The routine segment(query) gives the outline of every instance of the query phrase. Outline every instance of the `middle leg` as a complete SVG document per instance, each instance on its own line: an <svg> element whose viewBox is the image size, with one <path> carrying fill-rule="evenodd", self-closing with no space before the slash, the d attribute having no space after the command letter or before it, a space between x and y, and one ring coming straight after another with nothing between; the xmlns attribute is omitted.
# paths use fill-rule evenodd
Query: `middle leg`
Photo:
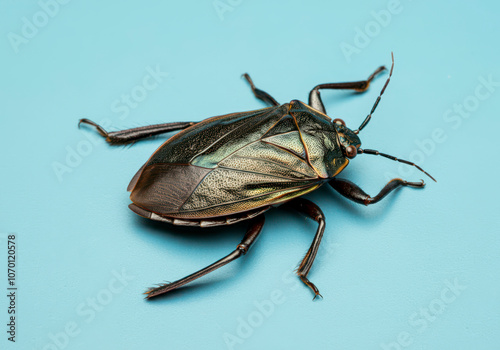
<svg viewBox="0 0 500 350"><path fill-rule="evenodd" d="M317 287L313 283L308 280L307 276L311 268L317 254L325 228L325 218L323 213L320 208L311 201L301 198L297 198L285 204L285 206L296 210L319 223L316 234L310 247L298 268L297 273L302 282L308 286L315 294L313 301L316 297L321 296Z"/></svg>
<svg viewBox="0 0 500 350"><path fill-rule="evenodd" d="M255 97L273 106L279 106L279 103L268 93L255 87L254 83L250 77L246 72L242 76L246 79L250 86Z"/></svg>

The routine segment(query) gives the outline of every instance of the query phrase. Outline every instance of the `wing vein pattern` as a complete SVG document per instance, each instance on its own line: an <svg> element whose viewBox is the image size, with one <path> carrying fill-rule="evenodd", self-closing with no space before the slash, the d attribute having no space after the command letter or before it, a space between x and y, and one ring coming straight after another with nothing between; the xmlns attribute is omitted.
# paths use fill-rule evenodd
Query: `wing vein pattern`
<svg viewBox="0 0 500 350"><path fill-rule="evenodd" d="M330 121L328 117L318 114L306 105L292 101L291 103L259 110L232 114L208 119L180 132L164 143L149 159L137 180L131 199L138 206L161 215L183 218L200 218L230 215L280 203L314 190L323 184L330 174L324 165L324 150L321 145L316 146L314 138L319 129L324 130L325 138L331 138Z"/></svg>

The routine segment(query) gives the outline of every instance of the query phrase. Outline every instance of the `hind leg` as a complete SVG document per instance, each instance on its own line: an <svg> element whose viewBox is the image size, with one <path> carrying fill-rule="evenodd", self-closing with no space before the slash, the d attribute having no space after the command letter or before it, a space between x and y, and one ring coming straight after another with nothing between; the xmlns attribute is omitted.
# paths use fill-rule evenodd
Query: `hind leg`
<svg viewBox="0 0 500 350"><path fill-rule="evenodd" d="M96 128L100 135L104 137L109 144L125 144L134 142L138 140L148 138L160 134L184 129L196 124L195 122L179 122L160 124L146 126L112 132L108 132L96 123L88 119L80 119L78 126L85 124L93 126Z"/></svg>
<svg viewBox="0 0 500 350"><path fill-rule="evenodd" d="M174 282L161 285L158 287L149 289L145 294L147 299L163 294L180 287L209 273L237 259L246 254L249 249L258 237L264 225L264 215L262 214L251 220L250 224L244 237L240 243L232 253L212 264L188 276Z"/></svg>

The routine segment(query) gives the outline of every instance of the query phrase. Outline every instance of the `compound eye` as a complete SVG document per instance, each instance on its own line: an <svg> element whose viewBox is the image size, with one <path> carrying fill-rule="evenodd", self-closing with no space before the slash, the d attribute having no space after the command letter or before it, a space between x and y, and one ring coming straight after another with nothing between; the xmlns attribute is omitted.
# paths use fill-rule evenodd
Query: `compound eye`
<svg viewBox="0 0 500 350"><path fill-rule="evenodd" d="M344 126L346 125L344 121L342 119L338 118L337 118L333 120L333 123L336 124L340 124Z"/></svg>
<svg viewBox="0 0 500 350"><path fill-rule="evenodd" d="M346 148L346 156L351 159L357 156L357 150L355 146L354 146L351 145Z"/></svg>

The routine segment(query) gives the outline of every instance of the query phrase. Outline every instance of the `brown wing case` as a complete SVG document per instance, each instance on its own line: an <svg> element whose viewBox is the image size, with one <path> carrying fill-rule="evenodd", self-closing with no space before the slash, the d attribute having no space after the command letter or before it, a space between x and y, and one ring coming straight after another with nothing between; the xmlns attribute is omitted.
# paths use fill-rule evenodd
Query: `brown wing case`
<svg viewBox="0 0 500 350"><path fill-rule="evenodd" d="M132 189L131 200L139 207L163 216L182 218L205 218L235 214L283 202L316 189L334 172L338 172L337 160L344 167L347 163L342 156L333 152L337 141L335 131L328 117L318 113L298 100L291 103L259 110L210 118L179 133L168 140L155 152L129 185ZM331 165L323 164L326 159Z"/></svg>

